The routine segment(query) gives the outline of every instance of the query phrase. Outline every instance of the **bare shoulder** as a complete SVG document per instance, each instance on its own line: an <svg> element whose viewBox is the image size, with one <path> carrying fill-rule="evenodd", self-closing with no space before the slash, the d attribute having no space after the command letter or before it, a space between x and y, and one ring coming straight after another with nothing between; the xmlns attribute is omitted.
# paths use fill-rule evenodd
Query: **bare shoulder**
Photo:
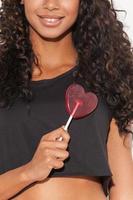
<svg viewBox="0 0 133 200"><path fill-rule="evenodd" d="M133 199L133 193L132 189L133 185L133 168L132 149L132 134L120 134L117 126L114 119L111 121L107 144L107 149L109 164L111 170L113 175L112 178L114 184L115 185L111 187L111 196L115 196L114 198L112 197L112 199L116 199L116 200L121 198L122 200L129 199ZM123 196L124 194L125 196L125 197Z"/></svg>

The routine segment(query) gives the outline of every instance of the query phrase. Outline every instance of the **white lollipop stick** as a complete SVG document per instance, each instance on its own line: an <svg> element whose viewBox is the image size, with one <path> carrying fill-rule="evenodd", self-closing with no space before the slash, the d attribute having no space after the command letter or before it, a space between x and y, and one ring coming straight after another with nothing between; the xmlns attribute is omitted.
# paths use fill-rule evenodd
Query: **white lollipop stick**
<svg viewBox="0 0 133 200"><path fill-rule="evenodd" d="M68 127L70 124L77 109L80 104L81 103L77 101L72 113L69 118L65 126L63 126L63 128L66 132L68 128ZM58 138L58 141L62 141L63 140L62 136Z"/></svg>
<svg viewBox="0 0 133 200"><path fill-rule="evenodd" d="M65 131L67 131L68 127L70 124L77 109L80 104L80 103L81 102L77 101L72 113L69 118L64 128Z"/></svg>

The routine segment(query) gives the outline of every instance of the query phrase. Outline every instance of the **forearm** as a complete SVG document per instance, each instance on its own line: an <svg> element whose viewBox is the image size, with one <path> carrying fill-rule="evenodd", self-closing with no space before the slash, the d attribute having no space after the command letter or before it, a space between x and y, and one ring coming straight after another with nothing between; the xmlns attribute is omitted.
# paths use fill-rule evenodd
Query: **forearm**
<svg viewBox="0 0 133 200"><path fill-rule="evenodd" d="M121 168L122 171L120 175L119 174L114 176L113 180L114 184L110 189L110 196L109 200L132 200L133 198L133 164L132 160L131 163L129 160L128 164L129 163L126 171L125 169L127 168L125 166L123 170L122 169L122 165ZM123 165L124 166L125 162Z"/></svg>
<svg viewBox="0 0 133 200"><path fill-rule="evenodd" d="M128 186L130 187L119 188L118 186L116 189L114 185L114 188L111 189L109 197L109 200L132 200L133 198L133 194L132 185Z"/></svg>
<svg viewBox="0 0 133 200"><path fill-rule="evenodd" d="M114 195L116 194L110 196L109 199L110 200L132 200L133 198L133 194L126 194L120 193L122 194L118 194Z"/></svg>
<svg viewBox="0 0 133 200"><path fill-rule="evenodd" d="M27 177L28 172L27 174L28 170L27 165L23 165L25 166L22 166L13 170L11 170L1 175L0 176L0 200L6 200L12 197L23 189L27 186L31 184L33 181L28 175Z"/></svg>

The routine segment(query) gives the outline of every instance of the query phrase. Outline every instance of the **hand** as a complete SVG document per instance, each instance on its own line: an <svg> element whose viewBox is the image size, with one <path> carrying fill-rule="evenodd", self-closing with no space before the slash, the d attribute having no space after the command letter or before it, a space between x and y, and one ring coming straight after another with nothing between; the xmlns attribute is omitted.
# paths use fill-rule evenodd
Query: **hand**
<svg viewBox="0 0 133 200"><path fill-rule="evenodd" d="M56 169L62 168L64 166L64 162L63 161L69 156L69 152L66 150L68 146L68 143L70 139L70 135L62 127L59 128L46 134L42 137L35 153L32 159L27 165L27 175L30 176L31 179L35 181L41 181L47 178L49 174L53 168ZM61 137L64 139L59 141L59 138Z"/></svg>

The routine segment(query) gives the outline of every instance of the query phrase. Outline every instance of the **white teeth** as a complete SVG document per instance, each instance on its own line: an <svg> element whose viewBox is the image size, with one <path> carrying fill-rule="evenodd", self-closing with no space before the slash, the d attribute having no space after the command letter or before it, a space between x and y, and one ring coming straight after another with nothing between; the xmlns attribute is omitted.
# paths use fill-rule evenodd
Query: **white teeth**
<svg viewBox="0 0 133 200"><path fill-rule="evenodd" d="M47 18L43 18L48 22L56 22L60 20L58 19L51 18L53 19Z"/></svg>

